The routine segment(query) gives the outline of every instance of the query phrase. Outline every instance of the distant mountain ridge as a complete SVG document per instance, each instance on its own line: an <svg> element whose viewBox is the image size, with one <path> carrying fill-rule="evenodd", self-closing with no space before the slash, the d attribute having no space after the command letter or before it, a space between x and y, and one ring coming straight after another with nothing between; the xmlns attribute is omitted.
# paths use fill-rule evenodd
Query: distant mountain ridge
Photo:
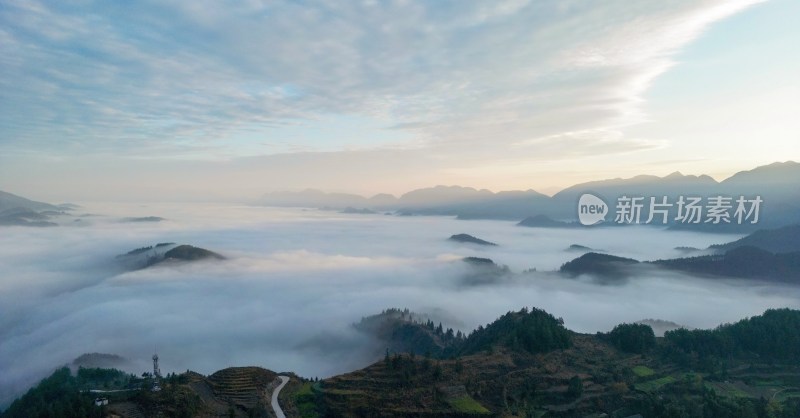
<svg viewBox="0 0 800 418"><path fill-rule="evenodd" d="M719 251L725 251L736 248L746 246L756 247L770 252L777 253L797 252L800 251L800 224L786 226L781 228L757 231L747 236L735 241L723 244L712 245L708 249Z"/></svg>
<svg viewBox="0 0 800 418"><path fill-rule="evenodd" d="M709 247L714 253L691 257L687 257L641 262L637 260L592 252L588 252L562 265L559 271L571 277L587 275L606 280L621 280L633 275L636 269L656 267L669 270L681 271L696 275L754 279L777 282L800 283L800 234L800 225L794 225L772 230L761 230L735 241Z"/></svg>
<svg viewBox="0 0 800 418"><path fill-rule="evenodd" d="M30 200L20 196L11 193L0 191L0 212L3 212L7 210L19 208L37 211L51 210L54 211L62 210L63 208L52 204Z"/></svg>
<svg viewBox="0 0 800 418"><path fill-rule="evenodd" d="M634 323L650 326L654 332L655 336L659 337L663 337L666 332L671 331L682 328L689 330L694 329L671 321L659 319L652 319L650 318L637 321Z"/></svg>
<svg viewBox="0 0 800 418"><path fill-rule="evenodd" d="M93 352L95 353L85 353L76 358L70 363L70 367L75 370L81 367L86 368L121 368L130 364L129 360L125 359L125 358L115 354L101 353Z"/></svg>
<svg viewBox="0 0 800 418"><path fill-rule="evenodd" d="M680 271L697 275L727 278L743 278L775 282L800 283L800 252L781 253L777 254L751 246L735 247L723 254L707 255L640 262L642 261L605 254L590 252L563 264L559 271L570 277L585 275L592 276L605 281L614 280L623 280L634 275L640 269L658 267L668 270Z"/></svg>
<svg viewBox="0 0 800 418"><path fill-rule="evenodd" d="M519 226L529 227L552 228L562 228L575 227L580 226L575 222L569 222L557 221L548 216L544 215L528 216L517 224Z"/></svg>
<svg viewBox="0 0 800 418"><path fill-rule="evenodd" d="M718 276L759 279L793 283L797 283L800 278L800 252L781 253L777 254L752 246L740 246L727 251L721 255L708 255L693 257L654 261L653 264L670 269L683 271L695 274L706 274Z"/></svg>
<svg viewBox="0 0 800 418"><path fill-rule="evenodd" d="M646 197L641 222L648 218L649 197L660 199L664 197L674 204L680 196L712 197L716 196L762 198L758 223L738 222L714 224L702 222L696 224L675 222L671 217L667 225L672 228L724 232L747 232L768 227L777 227L800 222L800 187L797 182L800 177L800 163L787 160L739 172L720 182L706 175L687 175L677 172L665 176L641 175L625 179L620 178L586 182L567 187L551 197L533 190L492 192L488 190L457 186L438 186L414 190L397 197L383 193L369 198L353 194L324 192L310 189L299 192L277 192L265 194L258 203L271 206L328 207L339 209L353 207L385 211L390 210L402 215L437 215L454 216L460 219L492 219L521 221L536 224L548 218L553 221L550 225L529 225L552 227L574 226L577 219L577 201L582 194L591 193L603 199L611 208L605 224L612 224L616 201L620 196Z"/></svg>
<svg viewBox="0 0 800 418"><path fill-rule="evenodd" d="M57 226L57 224L50 221L51 217L65 214L65 212L74 209L74 205L67 204L57 205L35 201L13 194L6 192L0 191L0 226L27 226L42 227Z"/></svg>

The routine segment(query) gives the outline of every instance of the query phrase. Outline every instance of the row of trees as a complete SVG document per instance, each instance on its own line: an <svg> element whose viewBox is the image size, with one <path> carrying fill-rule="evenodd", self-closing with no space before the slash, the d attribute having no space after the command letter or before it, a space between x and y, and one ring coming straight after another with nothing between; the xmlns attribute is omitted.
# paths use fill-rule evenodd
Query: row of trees
<svg viewBox="0 0 800 418"><path fill-rule="evenodd" d="M521 350L531 353L540 353L558 349L563 349L571 346L571 332L563 326L563 320L557 319L546 311L536 308L529 309L524 308L517 312L509 312L485 327L480 327L467 336L460 350L460 354L470 354L490 349L497 344L515 350Z"/></svg>
<svg viewBox="0 0 800 418"><path fill-rule="evenodd" d="M769 309L762 315L742 320L736 323L723 325L713 330L694 330L679 329L664 333L668 345L667 349L685 354L693 353L702 358L710 357L729 358L740 356L756 356L763 360L778 361L794 363L800 362L800 311L788 309Z"/></svg>
<svg viewBox="0 0 800 418"><path fill-rule="evenodd" d="M435 357L446 358L483 351L490 350L497 344L515 350L520 350L532 353L540 353L571 346L571 332L563 327L563 319L558 319L543 310L535 308L525 308L515 312L509 312L485 327L481 326L469 334L450 328L445 329L441 323L437 324L429 319L424 319L406 309L402 310L393 308L384 311L380 314L364 318L354 326L358 329L367 331L387 341L392 352L424 352Z"/></svg>
<svg viewBox="0 0 800 418"><path fill-rule="evenodd" d="M459 342L464 340L466 336L459 330L454 331L452 328L448 328L445 331L441 322L435 327L433 320L427 320L425 325L428 330L432 332L436 335L442 340L445 345L450 345L450 344Z"/></svg>
<svg viewBox="0 0 800 418"><path fill-rule="evenodd" d="M618 349L627 352L640 354L645 353L652 349L656 344L655 334L650 326L642 324L624 324L616 325L613 330L606 334L599 334L599 337L607 341Z"/></svg>
<svg viewBox="0 0 800 418"><path fill-rule="evenodd" d="M54 372L51 376L42 380L37 386L31 389L24 395L13 402L7 410L0 414L1 418L70 418L75 417L100 418L104 416L104 411L93 404L94 396L80 392L81 386L78 378L72 375L69 368L64 367Z"/></svg>

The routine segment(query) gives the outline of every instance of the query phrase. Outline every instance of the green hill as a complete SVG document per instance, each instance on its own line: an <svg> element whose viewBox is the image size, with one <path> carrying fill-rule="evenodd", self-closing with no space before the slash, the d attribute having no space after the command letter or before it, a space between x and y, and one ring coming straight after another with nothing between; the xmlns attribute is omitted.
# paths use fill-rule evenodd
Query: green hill
<svg viewBox="0 0 800 418"><path fill-rule="evenodd" d="M796 252L800 251L800 225L791 225L780 228L774 229L759 230L736 241L723 244L713 245L708 248L722 252L736 248L748 246L757 248L774 253L783 253Z"/></svg>
<svg viewBox="0 0 800 418"><path fill-rule="evenodd" d="M169 260L194 261L206 259L213 259L222 260L226 258L221 255L205 249L188 245L180 245L167 251L164 255L164 260Z"/></svg>
<svg viewBox="0 0 800 418"><path fill-rule="evenodd" d="M459 349L438 358L418 353L389 353L368 367L319 381L304 379L292 374L279 399L288 417L563 417L705 417L795 418L800 415L800 310L777 309L711 330L677 330L667 332L665 338L655 338L647 325L622 324L607 334L588 335L568 331L559 319L537 308L510 312L452 345ZM159 378L160 391L152 391L155 382L147 372L140 378L110 369L80 369L75 376L66 368L57 371L11 405L0 417L100 417L109 412L124 416L204 417L209 416L270 417L268 399L278 375L258 367L234 367L219 371L207 377L191 372ZM430 324L407 310L391 309L362 320L361 325L389 330L411 324L424 331ZM128 390L103 394L110 402L108 406L94 407L92 394L80 391L99 387ZM416 333L397 338L415 338Z"/></svg>
<svg viewBox="0 0 800 418"><path fill-rule="evenodd" d="M747 278L796 283L800 282L800 251L789 253L775 254L757 247L749 246L735 247L720 255L709 255L656 261L652 264L665 268L697 274L742 278Z"/></svg>
<svg viewBox="0 0 800 418"><path fill-rule="evenodd" d="M468 243L487 246L497 246L497 244L489 241L484 240L468 234L463 233L459 234L455 234L448 238L447 240L462 243Z"/></svg>
<svg viewBox="0 0 800 418"><path fill-rule="evenodd" d="M561 266L560 271L561 272L574 277L585 274L598 276L608 278L622 278L630 275L632 266L639 264L637 260L600 253L594 252L588 252L577 258L566 263Z"/></svg>
<svg viewBox="0 0 800 418"><path fill-rule="evenodd" d="M459 349L459 354L472 354L501 347L513 350L520 350L527 353L540 353L569 347L571 343L571 333L563 327L563 321L557 319L545 311L534 308L530 310L524 308L517 312L509 312L485 327L480 327L469 335Z"/></svg>
<svg viewBox="0 0 800 418"><path fill-rule="evenodd" d="M460 331L454 331L451 327L445 330L440 322L437 326L430 318L411 312L407 309L403 310L392 308L383 311L379 314L362 318L354 327L358 330L377 339L381 345L381 350L385 349L392 353L408 353L427 354L436 357L446 356L453 352L463 341L464 337Z"/></svg>
<svg viewBox="0 0 800 418"><path fill-rule="evenodd" d="M123 270L138 270L158 265L163 263L178 262L192 262L204 260L225 260L224 256L209 250L184 244L179 246L174 243L158 243L158 244L138 248L128 251L127 253L116 256L115 260Z"/></svg>

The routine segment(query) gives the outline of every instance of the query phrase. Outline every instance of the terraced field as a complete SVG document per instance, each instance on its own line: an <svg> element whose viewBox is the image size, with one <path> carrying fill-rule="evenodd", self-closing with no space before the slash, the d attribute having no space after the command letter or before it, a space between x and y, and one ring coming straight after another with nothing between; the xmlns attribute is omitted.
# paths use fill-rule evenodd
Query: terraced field
<svg viewBox="0 0 800 418"><path fill-rule="evenodd" d="M666 385L676 382L678 380L674 377L670 376L663 377L635 384L636 389L646 393L651 393L655 392L659 390Z"/></svg>
<svg viewBox="0 0 800 418"><path fill-rule="evenodd" d="M255 407L260 402L265 403L265 394L269 385L275 382L277 376L275 373L268 370L256 367L233 367L218 371L209 377L208 380L215 397L223 403L232 403L237 406L248 410Z"/></svg>
<svg viewBox="0 0 800 418"><path fill-rule="evenodd" d="M800 368L788 365L776 366L762 365L758 366L745 364L729 369L725 378L712 376L707 373L682 373L666 368L656 370L643 366L635 366L631 370L636 377L635 389L648 394L661 393L669 390L669 386L676 383L693 381L723 397L730 398L742 398L775 400L779 402L783 402L790 398L800 397Z"/></svg>
<svg viewBox="0 0 800 418"><path fill-rule="evenodd" d="M109 406L109 412L125 418L146 418L137 404L130 402L120 402Z"/></svg>

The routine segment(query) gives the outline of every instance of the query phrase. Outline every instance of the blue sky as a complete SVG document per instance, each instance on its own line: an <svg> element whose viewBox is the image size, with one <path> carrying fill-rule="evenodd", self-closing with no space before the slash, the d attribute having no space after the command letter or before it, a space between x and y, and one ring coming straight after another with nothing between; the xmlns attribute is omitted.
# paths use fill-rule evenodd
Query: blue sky
<svg viewBox="0 0 800 418"><path fill-rule="evenodd" d="M0 5L0 189L44 199L189 198L248 198L267 191L310 187L363 193L398 192L438 184L459 184L496 190L529 189L552 192L576 182L645 173L663 175L676 170L719 177L778 160L800 159L798 110L799 29L791 19L800 14L800 5L793 0L655 1L475 1L247 2L175 1L105 2L84 0L51 2L11 0Z"/></svg>

